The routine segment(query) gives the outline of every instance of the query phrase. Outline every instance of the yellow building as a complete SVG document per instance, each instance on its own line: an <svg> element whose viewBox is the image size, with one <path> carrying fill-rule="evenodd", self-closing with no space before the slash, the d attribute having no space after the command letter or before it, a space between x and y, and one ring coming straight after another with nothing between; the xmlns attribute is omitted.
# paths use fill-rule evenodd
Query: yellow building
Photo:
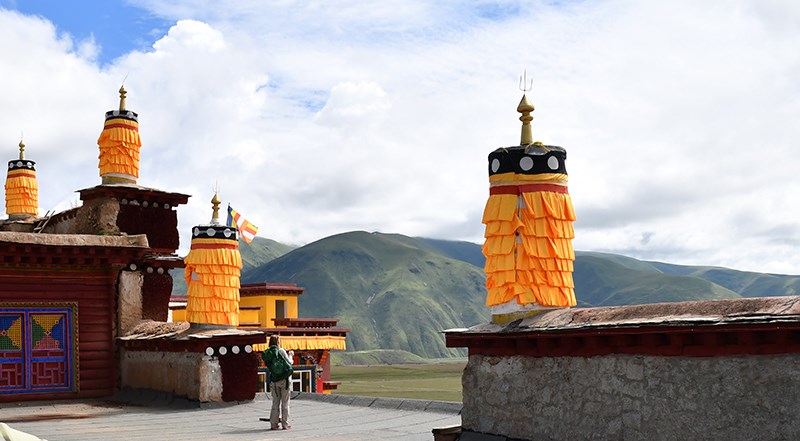
<svg viewBox="0 0 800 441"><path fill-rule="evenodd" d="M305 289L294 284L269 283L241 284L239 307L239 328L265 331L264 343L252 345L255 351L267 350L267 341L270 335L277 334L281 336L281 346L288 351L294 351L295 382L294 389L328 393L339 385L330 381L330 350L346 350L346 335L351 329L337 327L338 320L326 318L299 318L298 299ZM172 321L186 321L186 296L172 296L170 306Z"/></svg>

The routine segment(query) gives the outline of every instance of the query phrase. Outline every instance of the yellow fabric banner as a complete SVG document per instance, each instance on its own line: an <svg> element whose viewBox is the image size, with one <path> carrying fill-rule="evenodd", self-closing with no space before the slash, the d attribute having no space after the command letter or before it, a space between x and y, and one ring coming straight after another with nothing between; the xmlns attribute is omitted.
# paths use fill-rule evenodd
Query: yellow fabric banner
<svg viewBox="0 0 800 441"><path fill-rule="evenodd" d="M188 286L187 297L186 320L193 323L238 326L239 322L239 303L240 273L242 266L241 256L238 249L238 241L234 240L214 239L199 239L192 239L192 248L184 260L185 266L185 276Z"/></svg>
<svg viewBox="0 0 800 441"><path fill-rule="evenodd" d="M346 350L346 337L342 336L295 336L281 335L280 339L281 347L287 350ZM261 351L268 349L268 343L262 343L253 345L254 350Z"/></svg>
<svg viewBox="0 0 800 441"><path fill-rule="evenodd" d="M566 307L576 305L572 275L574 256L571 240L575 236L572 223L575 219L574 209L566 187L567 176L563 174L524 175L511 173L505 173L489 177L493 188L541 183L563 186L563 191L522 191L517 195L510 189L490 195L484 211L483 222L486 226L483 252L486 257L485 271L487 275L487 306L493 306L503 304L513 300L522 305L536 303L545 306L559 306Z"/></svg>
<svg viewBox="0 0 800 441"><path fill-rule="evenodd" d="M99 159L100 176L111 174L117 174L128 175L135 179L139 177L139 168L141 140L138 131L138 123L127 119L119 118L113 118L106 121L104 129L97 142L100 150Z"/></svg>
<svg viewBox="0 0 800 441"><path fill-rule="evenodd" d="M9 172L5 185L6 213L9 215L38 215L38 183L35 177L35 172L28 170L16 170ZM24 176L23 174L14 172L24 172Z"/></svg>

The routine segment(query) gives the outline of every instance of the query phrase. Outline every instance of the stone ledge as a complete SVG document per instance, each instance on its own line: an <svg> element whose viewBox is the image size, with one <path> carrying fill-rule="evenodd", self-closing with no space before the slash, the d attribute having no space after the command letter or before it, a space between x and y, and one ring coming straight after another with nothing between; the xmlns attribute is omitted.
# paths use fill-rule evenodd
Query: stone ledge
<svg viewBox="0 0 800 441"><path fill-rule="evenodd" d="M652 326L672 326L765 323L780 321L797 321L800 317L800 296L782 296L774 297L730 299L603 307L579 308L568 308L546 311L524 319L520 319L507 324L488 323L477 325L466 330L452 330L458 333L501 333L534 331L545 332L558 332L572 330Z"/></svg>
<svg viewBox="0 0 800 441"><path fill-rule="evenodd" d="M112 236L81 234L61 234L39 233L24 233L0 231L0 242L5 242L21 244L47 245L68 246L90 246L113 247L124 247L145 248L149 247L146 235Z"/></svg>
<svg viewBox="0 0 800 441"><path fill-rule="evenodd" d="M352 406L370 407L411 411L421 411L442 413L449 414L460 414L463 406L461 402L454 402L427 400L375 397L365 397L335 394L322 394L302 392L298 392L292 395L292 399L312 400Z"/></svg>

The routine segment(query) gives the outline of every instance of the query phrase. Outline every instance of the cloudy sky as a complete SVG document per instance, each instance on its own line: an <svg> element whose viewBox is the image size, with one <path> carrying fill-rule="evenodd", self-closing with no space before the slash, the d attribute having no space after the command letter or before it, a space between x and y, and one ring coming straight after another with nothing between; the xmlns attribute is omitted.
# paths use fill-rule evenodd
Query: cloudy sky
<svg viewBox="0 0 800 441"><path fill-rule="evenodd" d="M261 228L259 235L287 243L305 244L336 233L361 230L481 242L483 230L480 220L488 189L486 157L494 148L519 144L519 77L525 69L533 77L534 139L569 150L570 191L577 213L575 248L676 263L712 265L766 272L800 274L800 2L767 0L647 1L355 1L88 1L0 0L0 153L13 160L22 131L29 158L37 161L41 210L65 209L78 203L77 190L99 184L96 140L102 129L104 112L118 106L117 90L124 80L130 109L139 112L142 141L140 185L193 195L179 211L184 253L191 226L209 221L214 184L220 187L220 197Z"/></svg>

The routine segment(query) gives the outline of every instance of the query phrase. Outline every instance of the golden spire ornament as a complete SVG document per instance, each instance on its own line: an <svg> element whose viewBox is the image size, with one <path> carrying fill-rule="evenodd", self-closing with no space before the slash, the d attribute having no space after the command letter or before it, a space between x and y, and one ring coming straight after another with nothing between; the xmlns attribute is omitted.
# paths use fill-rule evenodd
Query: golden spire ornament
<svg viewBox="0 0 800 441"><path fill-rule="evenodd" d="M216 191L211 201L212 205L212 214L211 225L219 225L219 206L221 202L218 195Z"/></svg>
<svg viewBox="0 0 800 441"><path fill-rule="evenodd" d="M527 81L527 73L525 70L524 76L520 76L520 90L523 91L523 95L516 111L522 114L519 119L522 123L520 145L528 145L533 143L531 122L534 118L529 114L534 110L534 106L529 102L525 92L532 90L533 78L528 86Z"/></svg>
<svg viewBox="0 0 800 441"><path fill-rule="evenodd" d="M522 114L519 119L522 123L520 145L528 145L533 143L531 122L534 118L529 114L534 110L534 106L528 101L527 97L524 93L516 111Z"/></svg>
<svg viewBox="0 0 800 441"><path fill-rule="evenodd" d="M119 109L120 111L127 110L126 107L126 96L127 92L122 84L119 90L120 98Z"/></svg>

